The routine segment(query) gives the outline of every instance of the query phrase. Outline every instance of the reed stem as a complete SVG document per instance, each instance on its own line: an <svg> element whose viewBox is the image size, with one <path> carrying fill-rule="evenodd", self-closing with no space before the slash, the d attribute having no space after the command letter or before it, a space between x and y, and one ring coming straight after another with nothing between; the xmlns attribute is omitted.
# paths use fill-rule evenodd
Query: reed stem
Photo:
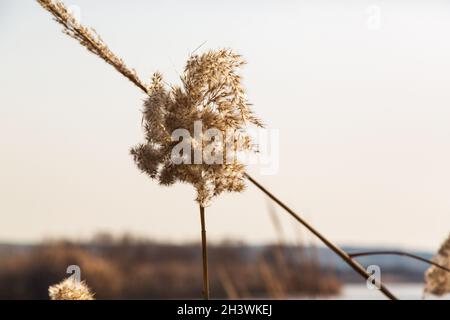
<svg viewBox="0 0 450 320"><path fill-rule="evenodd" d="M350 267L368 281L371 277L371 276L358 262L354 260L344 251L336 245L330 241L317 230L303 219L287 206L260 184L249 175L245 173L246 178L262 191L270 198L280 206L292 216L296 220L300 223L316 236L329 248L333 251L347 263ZM380 291L387 297L392 300L398 300L380 281Z"/></svg>
<svg viewBox="0 0 450 320"><path fill-rule="evenodd" d="M209 300L210 296L209 285L208 266L207 245L206 235L205 218L205 209L204 207L200 205L201 230L202 248L203 270L203 294L204 300Z"/></svg>
<svg viewBox="0 0 450 320"><path fill-rule="evenodd" d="M437 267L448 272L450 272L450 268L448 268L428 259L409 253L401 251L368 251L366 252L362 252L350 253L349 256L353 258L358 257L366 256L381 255L395 255L408 257L416 260L421 261L426 263Z"/></svg>

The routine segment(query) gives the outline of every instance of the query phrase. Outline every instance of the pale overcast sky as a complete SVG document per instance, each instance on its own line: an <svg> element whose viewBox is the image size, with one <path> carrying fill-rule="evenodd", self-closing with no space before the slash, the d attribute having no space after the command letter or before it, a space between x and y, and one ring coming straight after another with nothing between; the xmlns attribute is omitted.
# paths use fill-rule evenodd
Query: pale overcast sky
<svg viewBox="0 0 450 320"><path fill-rule="evenodd" d="M248 93L255 110L270 129L279 130L279 171L275 175L261 176L256 166L248 170L289 205L300 212L331 239L344 244L401 246L407 248L435 249L450 231L450 3L445 1L146 1L74 0L65 2L79 12L82 23L94 27L115 52L147 80L153 71L160 70L169 82L176 82L190 52L206 41L199 51L229 47L242 54L248 62L243 72ZM32 0L0 0L0 216L0 240L27 242L49 237L87 238L97 231L132 232L157 239L174 241L199 240L199 216L193 188L187 185L162 187L139 172L129 154L129 148L144 140L140 126L143 94L113 69L61 33L61 28ZM208 237L213 241L229 238L258 243L274 240L276 236L269 219L265 197L250 184L245 192L219 197L207 210ZM283 225L292 239L297 230L286 216Z"/></svg>

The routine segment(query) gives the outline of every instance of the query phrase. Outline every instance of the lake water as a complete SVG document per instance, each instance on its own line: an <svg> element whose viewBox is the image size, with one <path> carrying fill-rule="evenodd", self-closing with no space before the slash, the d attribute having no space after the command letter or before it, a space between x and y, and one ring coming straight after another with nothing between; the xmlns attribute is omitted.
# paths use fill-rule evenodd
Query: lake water
<svg viewBox="0 0 450 320"><path fill-rule="evenodd" d="M330 297L330 299L353 300L371 300L375 299L378 300L382 299L386 299L384 295L377 290L371 290L367 288L367 286L359 284L348 284L343 286L342 290L340 295L335 297ZM402 283L404 284L392 284L386 285L389 289L398 299L405 300L421 300L423 295L423 284L412 283L414 284ZM427 296L426 299L443 299L450 300L450 295L447 295L441 298L431 296Z"/></svg>

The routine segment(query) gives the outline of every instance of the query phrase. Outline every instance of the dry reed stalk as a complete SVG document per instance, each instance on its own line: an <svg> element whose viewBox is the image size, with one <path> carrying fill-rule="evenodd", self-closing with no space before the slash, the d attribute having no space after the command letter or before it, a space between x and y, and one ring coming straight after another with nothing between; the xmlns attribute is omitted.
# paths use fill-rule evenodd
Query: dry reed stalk
<svg viewBox="0 0 450 320"><path fill-rule="evenodd" d="M153 179L158 180L161 185L171 185L178 181L193 185L197 192L196 200L200 207L202 234L203 278L203 297L209 300L209 287L205 219L204 214L205 208L213 198L224 192L241 192L245 186L245 167L236 156L230 161L224 162L223 144L207 144L202 137L209 130L220 133L221 137L227 137L230 131L234 133L239 132L239 137L234 137L231 147L233 152L250 151L253 147L250 136L244 131L248 122L260 125L248 107L238 70L244 63L241 57L230 50L221 49L190 57L181 78L182 86L173 86L167 89L159 73L154 74L144 106L143 115L145 142L130 150L139 169ZM188 136L187 152L183 149L182 155L174 151L180 142L173 138L173 133L182 131ZM205 157L204 149L212 147L213 160L219 157L219 161L209 161ZM201 137L197 136L196 127L200 122ZM202 155L201 159L195 159L198 154Z"/></svg>
<svg viewBox="0 0 450 320"><path fill-rule="evenodd" d="M113 53L93 29L89 29L80 24L68 11L62 2L50 0L36 0L42 7L53 15L55 20L64 27L64 32L71 37L77 40L80 44L112 66L119 72L127 78L145 93L148 94L148 87L138 77L134 69L129 69L122 60ZM359 274L363 277L367 279L369 276L362 266L349 257L348 254L325 238L325 237L290 209L252 178L248 174L244 173L245 177L256 186L265 193L291 215L300 223L304 225L307 229L317 236L320 240L337 254ZM394 295L390 293L388 289L381 285L381 290L389 299L396 299ZM256 125L262 125L249 111L247 120L253 121Z"/></svg>
<svg viewBox="0 0 450 320"><path fill-rule="evenodd" d="M239 295L235 286L234 285L232 280L229 274L226 269L227 268L221 267L220 266L217 270L217 274L222 285L227 295L228 299L235 299L233 300L239 299Z"/></svg>
<svg viewBox="0 0 450 320"><path fill-rule="evenodd" d="M42 7L53 15L55 21L63 26L63 32L77 41L90 52L96 55L112 66L123 75L143 91L147 94L147 86L138 76L135 70L128 68L124 61L113 53L94 29L86 27L79 23L75 17L68 11L66 7L61 1L47 0L36 0Z"/></svg>
<svg viewBox="0 0 450 320"><path fill-rule="evenodd" d="M200 208L201 228L202 249L203 275L203 296L205 300L209 300L210 296L209 284L208 267L207 243L206 234L205 209L204 207L200 205L199 208Z"/></svg>
<svg viewBox="0 0 450 320"><path fill-rule="evenodd" d="M241 297L249 299L253 296L249 289L248 284L246 281L238 281L235 283L236 291L241 294L240 295Z"/></svg>
<svg viewBox="0 0 450 320"><path fill-rule="evenodd" d="M259 269L263 280L266 287L267 292L269 296L275 299L281 299L285 298L285 294L284 289L280 281L274 277L270 266L262 255L259 260Z"/></svg>
<svg viewBox="0 0 450 320"><path fill-rule="evenodd" d="M296 256L298 256L299 264L299 265L305 269L304 272L298 275L299 279L299 280L302 284L309 276L310 270L310 264L308 260L307 251L306 253L304 242L302 230L300 225L294 220L293 222L292 220L292 226L296 237L295 238L295 248Z"/></svg>
<svg viewBox="0 0 450 320"><path fill-rule="evenodd" d="M260 184L249 175L246 173L246 177L256 186L286 211L296 220L304 226L324 243L328 247L333 251L340 257L355 271L359 274L365 279L368 280L371 276L358 262L354 260L344 251L339 247L330 241L317 230L303 219L280 200ZM397 300L397 298L383 285L385 284L380 283L380 291L387 297L392 300Z"/></svg>
<svg viewBox="0 0 450 320"><path fill-rule="evenodd" d="M271 203L268 203L268 210L270 218L276 232L278 240L278 245L283 246L286 242L286 237L283 229L282 224L274 207Z"/></svg>
<svg viewBox="0 0 450 320"><path fill-rule="evenodd" d="M197 190L197 201L200 206L202 229L203 281L204 299L209 299L209 287L204 208L212 198L224 192L240 192L245 188L244 179L245 168L235 156L232 161L222 162L211 164L204 164L205 160L200 164L174 163L173 149L177 142L172 139L172 134L177 130L185 129L193 136L192 145L195 154L204 148L204 142L195 138L195 124L200 120L204 130L210 129L219 130L224 138L230 132L239 132L239 137L233 137L232 151L235 155L242 151L253 149L250 136L243 131L249 122L257 126L263 126L251 111L237 70L245 63L242 57L229 50L210 51L202 55L191 55L181 79L183 87L173 86L167 91L164 85L160 73L153 74L152 84L148 87L139 78L134 69L129 69L124 62L113 53L94 30L79 23L60 0L37 0L39 4L53 15L55 21L62 25L64 33L77 40L80 44L112 66L148 95L143 115L146 143L133 148L131 152L138 167L152 178L164 185L170 185L177 181L191 183ZM214 147L210 154L223 154L222 147Z"/></svg>
<svg viewBox="0 0 450 320"><path fill-rule="evenodd" d="M286 241L284 231L280 220L278 216L274 207L270 204L268 204L268 210L271 221L277 234L278 242L276 246L273 250L274 255L276 264L280 270L280 275L285 279L290 279L291 275L293 274L292 271L288 264L286 257ZM282 281L286 284L289 284L289 281Z"/></svg>
<svg viewBox="0 0 450 320"><path fill-rule="evenodd" d="M314 278L314 282L319 283L321 275L321 267L319 258L318 249L315 239L316 238L311 238L309 248L310 246L310 275L313 280Z"/></svg>

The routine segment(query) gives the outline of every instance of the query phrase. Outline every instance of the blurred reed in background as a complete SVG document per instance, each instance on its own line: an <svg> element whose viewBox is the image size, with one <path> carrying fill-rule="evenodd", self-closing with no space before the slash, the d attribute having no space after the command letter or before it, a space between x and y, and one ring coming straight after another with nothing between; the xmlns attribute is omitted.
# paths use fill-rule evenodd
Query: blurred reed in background
<svg viewBox="0 0 450 320"><path fill-rule="evenodd" d="M201 296L201 255L200 244L177 245L158 243L129 236L113 237L107 234L98 234L90 242L77 243L63 240L49 241L33 246L15 246L8 250L3 249L0 254L0 299L48 299L48 287L67 277L66 270L69 265L78 265L81 269L81 278L86 281L95 293L96 299L146 299L175 298L197 298ZM298 250L290 246L288 251L283 244L264 246L246 246L239 243L224 243L210 246L211 263L211 290L215 298L284 298L288 296L309 296L335 294L339 292L340 283L332 271L321 269L317 262L304 254L297 255Z"/></svg>

